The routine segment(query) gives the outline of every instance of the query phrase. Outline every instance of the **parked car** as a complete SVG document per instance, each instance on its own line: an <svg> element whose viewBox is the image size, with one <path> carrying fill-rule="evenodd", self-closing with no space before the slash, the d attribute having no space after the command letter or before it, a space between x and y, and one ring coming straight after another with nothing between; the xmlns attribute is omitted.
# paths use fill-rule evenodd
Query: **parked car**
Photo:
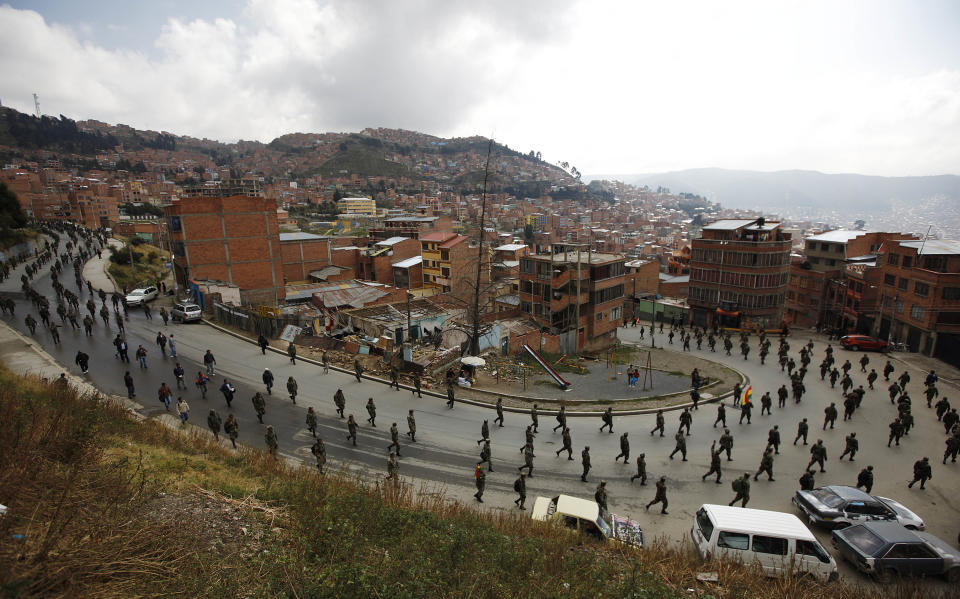
<svg viewBox="0 0 960 599"><path fill-rule="evenodd" d="M837 563L796 515L787 513L711 504L704 504L696 513L691 531L691 537L701 558L707 560L718 557L746 563L757 563L767 576L774 577L784 574L785 568L793 572L808 574L822 581L831 581L838 578Z"/></svg>
<svg viewBox="0 0 960 599"><path fill-rule="evenodd" d="M912 531L896 522L889 521L863 522L832 533L832 543L839 551L842 557L861 571L874 577L878 582L888 583L900 578L919 576L944 576L949 583L960 583L960 552L945 542L929 533Z"/></svg>
<svg viewBox="0 0 960 599"><path fill-rule="evenodd" d="M159 293L157 288L153 286L147 286L149 287L135 289L125 296L125 301L126 305L131 306L141 305L149 301L156 299Z"/></svg>
<svg viewBox="0 0 960 599"><path fill-rule="evenodd" d="M863 335L848 335L840 338L840 343L842 347L855 351L863 350L880 351L886 351L888 344L886 341L869 336Z"/></svg>
<svg viewBox="0 0 960 599"><path fill-rule="evenodd" d="M856 488L842 485L832 485L817 488L811 491L797 491L792 502L806 514L810 523L829 528L842 528L862 522L874 520L894 520L908 528L922 531L925 527L923 520L913 512L898 502L892 499L870 495Z"/></svg>
<svg viewBox="0 0 960 599"><path fill-rule="evenodd" d="M202 319L202 311L200 307L191 301L177 301L171 309L171 318L175 321L185 322L198 321Z"/></svg>
<svg viewBox="0 0 960 599"><path fill-rule="evenodd" d="M607 541L643 547L644 543L644 534L639 524L631 520L609 513L601 514L599 506L595 501L582 499L567 495L559 495L552 498L536 497L531 516L535 520L555 522L571 528L600 541Z"/></svg>

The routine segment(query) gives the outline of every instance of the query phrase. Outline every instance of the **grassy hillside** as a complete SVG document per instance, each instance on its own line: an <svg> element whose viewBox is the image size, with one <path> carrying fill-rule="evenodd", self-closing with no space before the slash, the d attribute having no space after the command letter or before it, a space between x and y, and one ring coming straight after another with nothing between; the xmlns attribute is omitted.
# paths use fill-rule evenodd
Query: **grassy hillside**
<svg viewBox="0 0 960 599"><path fill-rule="evenodd" d="M229 451L211 442L207 435L169 429L155 421L137 421L115 405L45 383L19 378L0 366L0 501L10 508L0 523L0 592L7 597L630 597L642 598L705 597L878 598L840 585L825 586L797 580L767 581L739 567L712 565L705 569L719 571L721 584L696 582L695 573L702 568L689 556L658 547L643 551L621 551L589 543L567 531L534 524L512 513L482 514L432 495L415 493L409 485L364 485L354 478L333 474L322 477L305 468L293 469L254 450ZM899 596L912 596L914 591L906 587ZM196 410L192 420L204 420Z"/></svg>

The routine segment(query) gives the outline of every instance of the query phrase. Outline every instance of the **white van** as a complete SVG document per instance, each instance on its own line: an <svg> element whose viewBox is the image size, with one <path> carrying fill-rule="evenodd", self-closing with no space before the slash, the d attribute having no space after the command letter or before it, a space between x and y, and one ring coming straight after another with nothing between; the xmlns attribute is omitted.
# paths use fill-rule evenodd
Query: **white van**
<svg viewBox="0 0 960 599"><path fill-rule="evenodd" d="M837 563L796 515L787 513L710 504L705 504L697 511L691 532L691 536L701 558L705 560L716 558L741 561L745 564L758 563L768 577L778 577L786 571L807 573L823 581L831 581L838 578Z"/></svg>

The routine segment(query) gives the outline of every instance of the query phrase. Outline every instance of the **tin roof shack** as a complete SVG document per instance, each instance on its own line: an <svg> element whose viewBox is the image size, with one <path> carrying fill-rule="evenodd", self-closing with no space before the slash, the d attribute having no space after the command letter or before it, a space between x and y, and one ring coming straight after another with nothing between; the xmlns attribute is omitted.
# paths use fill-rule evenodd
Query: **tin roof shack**
<svg viewBox="0 0 960 599"><path fill-rule="evenodd" d="M433 298L411 298L408 303L405 297L404 301L388 303L355 309L344 309L337 314L336 327L359 331L369 337L388 337L402 343L405 338L404 332L407 327L409 308L410 337L432 342L436 334L443 332L445 324L452 319L464 315L465 309L454 309L438 304Z"/></svg>

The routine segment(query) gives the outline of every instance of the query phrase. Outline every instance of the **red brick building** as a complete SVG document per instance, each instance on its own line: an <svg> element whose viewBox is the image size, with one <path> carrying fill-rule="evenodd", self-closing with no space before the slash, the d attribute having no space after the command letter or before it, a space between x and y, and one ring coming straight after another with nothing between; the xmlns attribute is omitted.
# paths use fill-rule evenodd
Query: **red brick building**
<svg viewBox="0 0 960 599"><path fill-rule="evenodd" d="M651 295L659 294L659 263L652 260L635 259L625 263L626 274L625 285L624 320L629 321L638 316L637 301Z"/></svg>
<svg viewBox="0 0 960 599"><path fill-rule="evenodd" d="M688 300L691 310L692 325L702 326L779 328L783 322L784 304L790 263L791 235L781 229L780 223L761 220L718 220L703 227L701 237L692 241Z"/></svg>
<svg viewBox="0 0 960 599"><path fill-rule="evenodd" d="M284 298L283 265L275 200L238 195L227 197L193 197L176 200L164 209L174 257L174 272L180 286L187 287L190 279L218 280L240 287L242 301L247 304L275 305Z"/></svg>
<svg viewBox="0 0 960 599"><path fill-rule="evenodd" d="M880 302L876 330L879 337L906 343L911 350L941 359L956 366L960 366L960 241L927 239L907 241L889 240L882 245L878 262L880 287Z"/></svg>
<svg viewBox="0 0 960 599"><path fill-rule="evenodd" d="M282 265L283 283L309 280L310 272L324 268L331 264L331 253L330 240L324 237L307 233L299 232L295 233L280 233L279 236Z"/></svg>
<svg viewBox="0 0 960 599"><path fill-rule="evenodd" d="M472 300L476 285L476 274L478 255L478 247L471 247L469 238L455 233L437 232L424 234L420 238L424 287L433 288L439 293L447 293L459 300L465 302ZM481 287L489 283L489 262L481 273Z"/></svg>
<svg viewBox="0 0 960 599"><path fill-rule="evenodd" d="M566 351L599 350L612 346L616 340L616 330L623 320L623 307L627 277L625 256L581 251L563 251L559 253L528 255L520 259L520 309L552 334L564 337L562 345Z"/></svg>

